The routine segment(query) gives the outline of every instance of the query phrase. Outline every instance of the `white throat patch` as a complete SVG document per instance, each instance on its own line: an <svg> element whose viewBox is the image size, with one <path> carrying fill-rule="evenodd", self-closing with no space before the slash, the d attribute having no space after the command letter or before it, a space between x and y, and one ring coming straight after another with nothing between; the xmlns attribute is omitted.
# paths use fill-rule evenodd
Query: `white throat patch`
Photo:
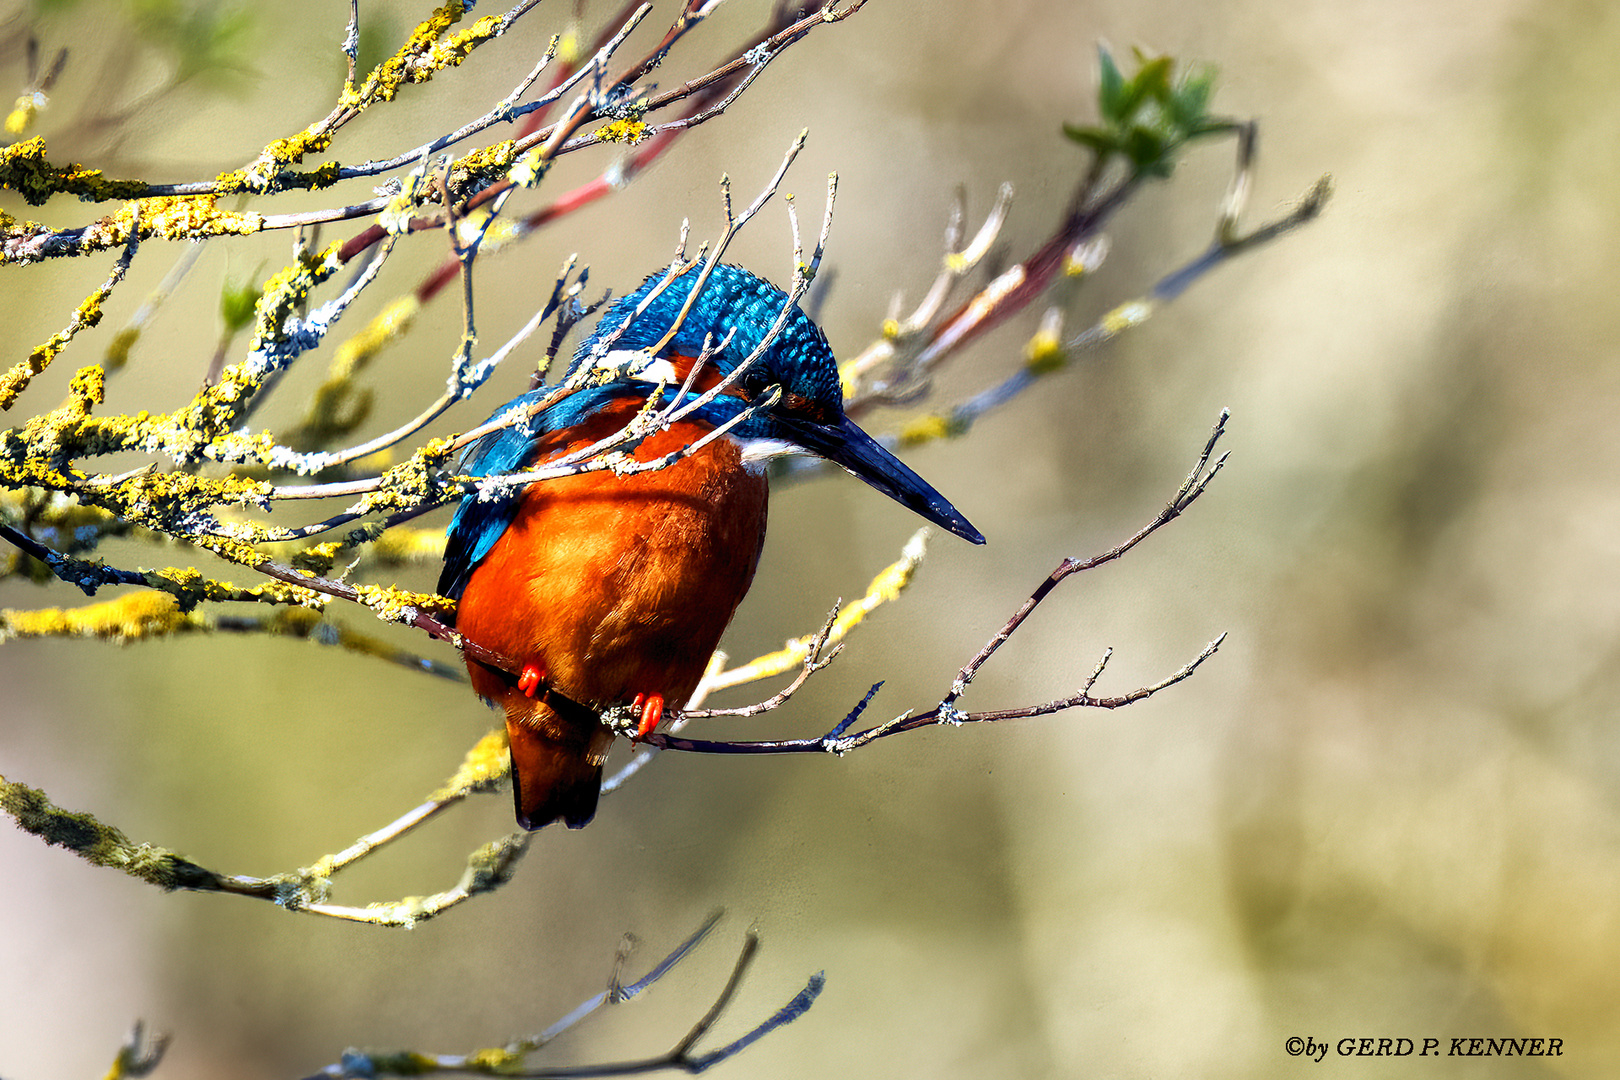
<svg viewBox="0 0 1620 1080"><path fill-rule="evenodd" d="M745 469L755 475L763 474L771 461L777 458L794 454L808 454L809 452L794 444L784 440L765 438L735 439L741 450L741 460Z"/></svg>

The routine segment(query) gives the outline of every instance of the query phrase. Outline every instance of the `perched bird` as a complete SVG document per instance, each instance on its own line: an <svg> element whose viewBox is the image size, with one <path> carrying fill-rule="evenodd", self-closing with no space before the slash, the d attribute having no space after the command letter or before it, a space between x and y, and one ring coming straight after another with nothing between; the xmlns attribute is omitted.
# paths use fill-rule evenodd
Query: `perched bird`
<svg viewBox="0 0 1620 1080"><path fill-rule="evenodd" d="M506 713L518 823L533 830L559 819L578 829L594 816L604 759L614 736L596 710L627 703L640 708L638 739L653 731L667 702L677 707L690 696L755 573L766 529L768 491L765 468L774 455L807 451L829 459L927 519L977 544L984 538L950 503L845 416L835 358L820 327L793 305L784 329L736 381L701 409L640 441L632 455L643 462L689 445L773 392L776 402L663 469L625 475L596 471L532 484L501 500L464 497L450 526L439 593L457 600L456 625L464 635L525 665L519 679L469 659L474 690ZM471 448L461 470L470 476L522 472L615 433L658 395L657 406L676 400L709 339L714 350L685 391L686 402L715 386L750 356L788 303L785 293L745 270L718 264L673 336L668 335L699 276L696 268L675 279L639 316L636 310L666 275L659 273L610 306L577 352L569 371L623 360L609 381L576 390L526 421L488 435ZM541 388L511 401L495 414L537 402L554 388Z"/></svg>

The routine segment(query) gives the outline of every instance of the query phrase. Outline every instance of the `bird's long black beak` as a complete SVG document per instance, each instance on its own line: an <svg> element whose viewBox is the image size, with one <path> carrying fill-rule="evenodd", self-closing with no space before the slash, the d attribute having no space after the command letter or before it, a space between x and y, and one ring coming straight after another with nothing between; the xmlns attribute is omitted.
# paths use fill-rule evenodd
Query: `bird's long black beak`
<svg viewBox="0 0 1620 1080"><path fill-rule="evenodd" d="M940 493L846 417L837 425L813 424L778 415L772 419L791 430L794 442L831 461L926 519L975 544L984 544L985 538Z"/></svg>

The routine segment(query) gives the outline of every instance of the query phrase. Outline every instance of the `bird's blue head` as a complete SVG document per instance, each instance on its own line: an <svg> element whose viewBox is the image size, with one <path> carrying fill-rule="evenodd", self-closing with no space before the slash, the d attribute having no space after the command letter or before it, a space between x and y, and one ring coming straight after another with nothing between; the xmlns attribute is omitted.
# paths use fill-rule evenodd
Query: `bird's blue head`
<svg viewBox="0 0 1620 1080"><path fill-rule="evenodd" d="M822 330L783 291L739 266L717 265L673 337L651 357L644 355L664 339L691 293L700 272L695 268L673 281L637 316L636 311L666 276L655 272L633 291L612 303L576 353L569 374L593 364L616 371L615 380L666 385L666 399L673 399L707 344L710 353L687 394L690 399L715 386L750 358L787 307L787 323L760 357L698 414L717 427L780 388L776 401L737 424L727 432L755 455L801 450L825 457L935 524L977 544L985 538L939 493L863 431L844 414L842 387L834 355ZM622 326L616 340L606 340Z"/></svg>

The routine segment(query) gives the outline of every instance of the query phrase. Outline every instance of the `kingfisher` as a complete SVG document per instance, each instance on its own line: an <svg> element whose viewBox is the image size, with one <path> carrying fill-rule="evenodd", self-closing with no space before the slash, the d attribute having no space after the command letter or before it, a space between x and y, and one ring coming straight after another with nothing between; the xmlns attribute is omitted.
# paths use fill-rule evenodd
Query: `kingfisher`
<svg viewBox="0 0 1620 1080"><path fill-rule="evenodd" d="M456 601L455 626L466 637L522 663L519 677L468 659L471 683L480 696L505 712L517 822L531 831L558 820L579 829L595 816L603 765L615 734L602 720L602 710L626 703L638 712L637 741L654 731L667 704L678 707L691 695L755 573L766 533L769 461L787 453L808 453L827 458L926 519L978 545L985 539L948 501L846 416L837 364L824 333L783 291L742 268L718 263L693 299L701 276L695 267L673 277L659 271L610 306L579 348L561 385L579 387L525 419L487 435L470 448L460 468L466 476L490 477L528 471L618 432L645 410L692 403L717 386L713 399L640 439L629 455L644 462L687 448L707 434L712 440L659 469L620 475L606 469L532 483L496 498L464 496L448 529L439 593ZM552 385L518 396L490 419L531 411L558 389ZM738 374L785 310L785 326Z"/></svg>

